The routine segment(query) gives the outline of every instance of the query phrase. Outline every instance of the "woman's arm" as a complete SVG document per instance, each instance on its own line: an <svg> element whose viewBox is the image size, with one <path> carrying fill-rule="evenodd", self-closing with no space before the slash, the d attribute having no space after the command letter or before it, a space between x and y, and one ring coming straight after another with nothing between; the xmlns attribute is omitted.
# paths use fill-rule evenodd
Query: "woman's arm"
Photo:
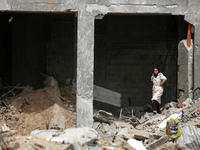
<svg viewBox="0 0 200 150"><path fill-rule="evenodd" d="M160 86L164 86L163 85L167 79L161 72L161 75L160 80L161 78Z"/></svg>

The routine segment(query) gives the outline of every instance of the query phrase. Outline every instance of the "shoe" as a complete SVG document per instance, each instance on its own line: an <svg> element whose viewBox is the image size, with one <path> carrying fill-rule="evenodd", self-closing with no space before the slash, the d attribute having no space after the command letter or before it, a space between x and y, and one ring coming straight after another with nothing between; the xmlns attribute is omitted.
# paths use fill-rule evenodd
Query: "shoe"
<svg viewBox="0 0 200 150"><path fill-rule="evenodd" d="M157 111L154 110L153 113L154 115L157 114Z"/></svg>

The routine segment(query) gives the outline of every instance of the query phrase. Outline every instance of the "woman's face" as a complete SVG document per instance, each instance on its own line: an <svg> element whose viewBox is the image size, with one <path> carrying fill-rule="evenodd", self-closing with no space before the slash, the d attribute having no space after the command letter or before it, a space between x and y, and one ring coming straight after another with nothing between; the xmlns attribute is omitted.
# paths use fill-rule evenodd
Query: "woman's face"
<svg viewBox="0 0 200 150"><path fill-rule="evenodd" d="M155 67L154 69L154 74L157 75L158 73L158 71Z"/></svg>

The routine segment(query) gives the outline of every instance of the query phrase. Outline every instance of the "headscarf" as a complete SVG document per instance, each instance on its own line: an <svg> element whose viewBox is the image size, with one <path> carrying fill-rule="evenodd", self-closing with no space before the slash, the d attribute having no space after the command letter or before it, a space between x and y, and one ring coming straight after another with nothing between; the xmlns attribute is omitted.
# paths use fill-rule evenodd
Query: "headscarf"
<svg viewBox="0 0 200 150"><path fill-rule="evenodd" d="M158 75L160 71L158 67L154 67L153 71L154 77L158 77L156 76ZM154 74L154 69L157 69L158 71L158 73L156 74Z"/></svg>

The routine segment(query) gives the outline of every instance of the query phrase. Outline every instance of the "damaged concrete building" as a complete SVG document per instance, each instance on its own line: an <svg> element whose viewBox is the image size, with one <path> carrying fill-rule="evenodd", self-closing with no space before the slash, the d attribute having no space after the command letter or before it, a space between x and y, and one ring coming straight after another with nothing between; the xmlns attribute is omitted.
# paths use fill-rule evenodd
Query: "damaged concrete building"
<svg viewBox="0 0 200 150"><path fill-rule="evenodd" d="M189 97L198 96L193 94L193 90L198 88L200 84L200 8L200 4L198 0L146 0L139 1L133 0L33 0L2 0L0 4L1 32L1 72L0 77L7 83L14 85L18 83L39 88L43 80L42 74L54 76L58 80L60 85L65 84L73 84L76 88L76 92L77 126L87 126L91 127L93 123L93 108L104 109L116 113L118 108L151 104L151 83L150 78L153 67L158 66L168 79L165 85L165 91L161 101L164 104L172 100L176 101L180 91L185 95L189 93ZM188 27L191 23L191 40L189 40L190 46L187 45Z"/></svg>

